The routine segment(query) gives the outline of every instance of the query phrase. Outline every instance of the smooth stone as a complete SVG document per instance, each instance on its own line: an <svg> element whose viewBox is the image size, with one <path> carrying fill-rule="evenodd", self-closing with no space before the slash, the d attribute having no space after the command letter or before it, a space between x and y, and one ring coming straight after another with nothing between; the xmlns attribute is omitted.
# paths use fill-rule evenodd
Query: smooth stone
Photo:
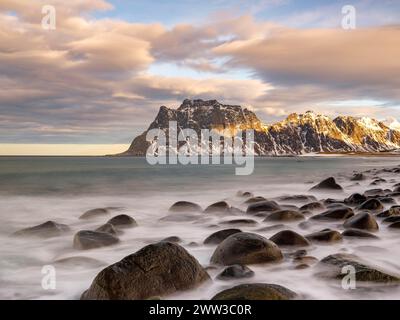
<svg viewBox="0 0 400 320"><path fill-rule="evenodd" d="M105 224L101 226L94 230L98 232L103 232L108 233L113 235L117 235L118 233L118 232L112 224L108 223Z"/></svg>
<svg viewBox="0 0 400 320"><path fill-rule="evenodd" d="M224 290L215 295L211 300L288 300L293 299L297 297L296 293L282 286L274 284L253 283L251 284L243 284L235 286L229 289Z"/></svg>
<svg viewBox="0 0 400 320"><path fill-rule="evenodd" d="M136 220L129 216L130 215L123 214L122 215L118 215L112 218L107 222L115 227L123 228L136 227L137 225Z"/></svg>
<svg viewBox="0 0 400 320"><path fill-rule="evenodd" d="M304 214L301 213L296 211L288 210L282 210L271 213L262 221L266 222L273 221L293 221L304 220L305 218Z"/></svg>
<svg viewBox="0 0 400 320"><path fill-rule="evenodd" d="M82 230L75 234L73 241L73 246L75 249L84 250L97 248L107 246L113 245L119 242L119 239L115 236L108 233L85 230Z"/></svg>
<svg viewBox="0 0 400 320"><path fill-rule="evenodd" d="M394 229L400 229L400 222L395 222L391 224L387 227L389 228Z"/></svg>
<svg viewBox="0 0 400 320"><path fill-rule="evenodd" d="M265 200L267 199L261 196L256 196L258 197L252 197L248 199L243 203L246 204L250 204L259 202L263 201L267 201Z"/></svg>
<svg viewBox="0 0 400 320"><path fill-rule="evenodd" d="M352 181L360 181L365 179L365 176L361 173L356 173L349 179Z"/></svg>
<svg viewBox="0 0 400 320"><path fill-rule="evenodd" d="M284 202L304 202L317 201L316 197L311 195L290 195L288 196L283 196L276 198L277 201Z"/></svg>
<svg viewBox="0 0 400 320"><path fill-rule="evenodd" d="M257 234L244 232L236 233L230 236L221 242L215 250L211 258L211 263L223 265L242 264L244 265L261 263L278 262L282 260L283 256L281 251L277 245L271 241Z"/></svg>
<svg viewBox="0 0 400 320"><path fill-rule="evenodd" d="M390 216L386 218L381 222L384 223L389 223L400 222L400 216Z"/></svg>
<svg viewBox="0 0 400 320"><path fill-rule="evenodd" d="M229 212L230 208L229 204L225 201L221 201L210 205L203 211L206 213L224 213Z"/></svg>
<svg viewBox="0 0 400 320"><path fill-rule="evenodd" d="M88 219L100 216L108 215L111 212L106 208L95 208L97 209L92 209L85 212L78 218L80 219Z"/></svg>
<svg viewBox="0 0 400 320"><path fill-rule="evenodd" d="M274 201L260 201L262 202L257 202L249 205L246 212L248 213L267 212L275 211L280 210L280 206Z"/></svg>
<svg viewBox="0 0 400 320"><path fill-rule="evenodd" d="M370 213L365 212L363 213L359 213L345 221L343 225L345 229L349 228L362 229L362 230L375 231L379 230L379 226L374 218Z"/></svg>
<svg viewBox="0 0 400 320"><path fill-rule="evenodd" d="M326 229L318 232L315 232L305 236L305 238L312 242L331 243L342 241L342 236L338 231Z"/></svg>
<svg viewBox="0 0 400 320"><path fill-rule="evenodd" d="M258 222L254 220L250 219L235 219L233 220L232 220L220 222L221 225L254 225L258 224Z"/></svg>
<svg viewBox="0 0 400 320"><path fill-rule="evenodd" d="M239 229L226 229L222 230L215 232L206 238L203 243L207 245L215 244L215 245L219 244L228 237L233 234L241 232L243 232Z"/></svg>
<svg viewBox="0 0 400 320"><path fill-rule="evenodd" d="M372 211L378 210L382 210L384 207L380 201L376 199L369 199L357 207L358 210L374 210Z"/></svg>
<svg viewBox="0 0 400 320"><path fill-rule="evenodd" d="M97 268L106 265L106 263L102 261L93 258L81 256L74 256L72 257L62 258L54 261L53 263L57 266L62 266L70 268Z"/></svg>
<svg viewBox="0 0 400 320"><path fill-rule="evenodd" d="M335 179L332 177L330 177L322 181L318 184L312 187L310 190L331 190L342 191L343 189L340 185L336 183Z"/></svg>
<svg viewBox="0 0 400 320"><path fill-rule="evenodd" d="M366 190L364 193L364 196L368 197L375 196L382 196L386 193L381 189L377 188L373 189Z"/></svg>
<svg viewBox="0 0 400 320"><path fill-rule="evenodd" d="M236 196L241 197L253 197L253 194L250 192L246 192L238 191L236 195Z"/></svg>
<svg viewBox="0 0 400 320"><path fill-rule="evenodd" d="M204 282L210 279L208 274L195 258L191 255L182 247L177 244L166 242L159 242L159 243L148 245L135 253L125 257L120 261L102 270L94 279L89 289L82 294L81 299L86 300L141 300L156 296L163 296L174 293L178 291L183 291L195 288Z"/></svg>
<svg viewBox="0 0 400 320"><path fill-rule="evenodd" d="M311 265L316 264L319 260L316 258L312 256L298 256L300 257L295 257L293 260L294 263L303 264Z"/></svg>
<svg viewBox="0 0 400 320"><path fill-rule="evenodd" d="M169 208L170 213L171 212L201 212L203 211L201 207L199 205L192 202L184 201L179 201L175 203Z"/></svg>
<svg viewBox="0 0 400 320"><path fill-rule="evenodd" d="M348 207L341 207L337 208L334 208L326 211L320 214L311 217L311 219L316 220L344 220L349 218L350 217L354 216L354 213L352 209Z"/></svg>
<svg viewBox="0 0 400 320"><path fill-rule="evenodd" d="M38 237L47 238L56 237L61 235L69 231L70 231L70 227L64 224L60 224L53 221L47 221L47 222L31 227L27 228L17 231L12 235L17 236L21 236Z"/></svg>
<svg viewBox="0 0 400 320"><path fill-rule="evenodd" d="M325 208L323 204L319 202L313 202L306 204L301 207L300 208L301 211L310 211L323 210Z"/></svg>
<svg viewBox="0 0 400 320"><path fill-rule="evenodd" d="M284 230L277 233L270 238L271 242L272 241L279 246L309 246L310 242L305 238L299 234L291 230Z"/></svg>
<svg viewBox="0 0 400 320"><path fill-rule="evenodd" d="M176 243L182 242L182 239L176 236L172 236L165 238L160 241L162 241Z"/></svg>
<svg viewBox="0 0 400 320"><path fill-rule="evenodd" d="M358 229L352 228L349 229L346 229L346 230L342 232L342 236L347 237L368 238L371 238L378 239L378 237L366 231Z"/></svg>
<svg viewBox="0 0 400 320"><path fill-rule="evenodd" d="M243 265L235 264L236 265L229 266L224 269L217 277L217 279L222 280L228 280L244 278L248 278L254 276L254 271L253 271L249 268L248 267Z"/></svg>
<svg viewBox="0 0 400 320"><path fill-rule="evenodd" d="M400 206L392 206L391 208L382 212L377 215L377 217L381 218L385 218L393 216L400 216Z"/></svg>
<svg viewBox="0 0 400 320"><path fill-rule="evenodd" d="M342 273L342 268L346 266L352 266L355 270L355 276L356 280L361 282L365 281L370 282L385 283L396 282L400 281L399 276L390 274L384 271L378 269L369 265L369 263L364 261L358 257L354 255L342 253L330 255L322 259L318 265L322 268L328 268L325 272L320 273L321 276L338 279L341 279L347 275L347 273Z"/></svg>
<svg viewBox="0 0 400 320"><path fill-rule="evenodd" d="M344 199L344 203L350 205L356 206L361 204L367 200L367 197L358 193L355 193Z"/></svg>

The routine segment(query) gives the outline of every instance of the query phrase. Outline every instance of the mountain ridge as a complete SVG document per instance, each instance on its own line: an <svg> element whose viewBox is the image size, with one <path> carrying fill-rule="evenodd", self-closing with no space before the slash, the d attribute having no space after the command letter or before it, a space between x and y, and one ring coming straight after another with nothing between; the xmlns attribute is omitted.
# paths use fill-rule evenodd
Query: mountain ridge
<svg viewBox="0 0 400 320"><path fill-rule="evenodd" d="M264 124L253 111L238 105L231 105L223 104L215 100L203 100L199 99L193 100L185 99L181 105L176 109L161 106L157 115L146 131L134 139L127 151L118 155L123 156L144 156L150 143L146 141L146 134L148 130L157 128L167 132L169 121L176 121L178 125L178 131L185 128L194 129L200 137L200 129L216 130L223 135L234 135L237 130L253 129L255 134L255 153L260 156L297 155L322 152L382 152L400 148L400 129L392 128L381 121L367 117L339 116L333 118L310 111L301 114L293 113L289 115L284 119L271 124Z"/></svg>

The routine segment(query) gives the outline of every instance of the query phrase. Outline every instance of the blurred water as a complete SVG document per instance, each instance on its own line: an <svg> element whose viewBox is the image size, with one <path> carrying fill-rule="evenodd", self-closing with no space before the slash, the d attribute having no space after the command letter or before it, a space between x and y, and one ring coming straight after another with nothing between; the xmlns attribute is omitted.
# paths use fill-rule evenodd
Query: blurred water
<svg viewBox="0 0 400 320"><path fill-rule="evenodd" d="M160 218L166 215L171 204L179 200L195 201L203 207L225 198L232 205L243 208L243 200L235 195L239 189L269 198L285 194L304 194L314 183L333 174L346 189L346 194L367 189L370 181L364 181L358 187L348 180L353 170L397 166L400 162L398 158L351 157L256 158L253 176L234 176L234 166L221 165L193 166L172 165L151 166L142 158L68 157L64 158L40 157L0 157L0 298L7 299L77 299L103 266L80 266L56 264L57 278L57 290L47 291L41 288L42 265L53 264L55 260L66 257L81 256L96 258L106 265L114 262L150 243L171 236L178 236L183 239L182 245L204 265L208 264L214 248L202 245L195 247L189 246L190 241L200 243L211 233L224 227L214 228L215 224L239 216L219 216L209 215L196 222L160 222ZM314 277L312 268L304 270L294 270L290 261L274 266L250 266L256 273L255 277L244 281L277 283L296 291L311 299L364 298L397 298L400 292L397 287L375 290L349 292ZM74 232L84 229L95 229L113 216L101 217L92 221L82 221L77 218L86 210L106 206L125 207L123 212L137 219L139 227L127 230L120 236L122 242L115 246L79 252L71 247ZM379 235L382 240L346 240L342 243L328 246L312 246L310 254L320 259L329 254L341 251L354 252L367 259L394 272L399 272L400 260L399 235L381 228ZM41 223L49 220L68 224L73 230L67 234L53 239L20 239L9 236L16 230ZM170 298L196 298L207 299L220 290L233 284L216 280L211 284L182 295L178 294ZM308 230L301 230L296 223L287 226L303 234L329 227L341 230L341 225L323 223L314 225ZM261 222L263 218L257 218L259 225L241 227L242 230L251 231L270 237L278 231L259 232L255 230L268 224ZM390 187L396 177L380 175L389 181L384 187ZM376 246L379 250L359 249L360 246ZM222 270L209 271L213 277Z"/></svg>

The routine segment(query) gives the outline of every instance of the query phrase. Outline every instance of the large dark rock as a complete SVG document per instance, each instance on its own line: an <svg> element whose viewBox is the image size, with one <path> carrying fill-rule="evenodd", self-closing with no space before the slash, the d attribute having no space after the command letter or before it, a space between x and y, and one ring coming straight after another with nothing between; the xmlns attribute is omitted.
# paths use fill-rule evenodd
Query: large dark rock
<svg viewBox="0 0 400 320"><path fill-rule="evenodd" d="M281 261L283 257L281 251L277 245L271 241L259 235L251 233L242 232L240 233L236 233L230 236L220 243L214 252L211 258L211 263L223 265L242 264L244 265L261 263L276 262Z"/></svg>
<svg viewBox="0 0 400 320"><path fill-rule="evenodd" d="M280 208L278 204L274 201L263 201L259 202L256 202L252 204L249 205L247 209L247 213L267 212L275 211L280 210Z"/></svg>
<svg viewBox="0 0 400 320"><path fill-rule="evenodd" d="M226 225L254 225L258 224L258 222L252 219L232 219L234 220L223 221L219 224Z"/></svg>
<svg viewBox="0 0 400 320"><path fill-rule="evenodd" d="M344 199L344 203L352 206L356 206L361 204L367 200L367 197L358 193L355 193Z"/></svg>
<svg viewBox="0 0 400 320"><path fill-rule="evenodd" d="M179 201L175 203L169 208L170 213L171 212L199 212L203 211L201 207L198 205L192 202L184 201Z"/></svg>
<svg viewBox="0 0 400 320"><path fill-rule="evenodd" d="M235 265L229 266L224 269L217 277L217 279L222 280L230 280L244 278L248 278L254 276L254 272L249 268L245 266L236 264Z"/></svg>
<svg viewBox="0 0 400 320"><path fill-rule="evenodd" d="M206 213L224 213L229 212L230 208L229 204L225 201L221 201L210 205L203 211Z"/></svg>
<svg viewBox="0 0 400 320"><path fill-rule="evenodd" d="M381 221L384 223L389 223L400 222L400 216L390 216L388 217Z"/></svg>
<svg viewBox="0 0 400 320"><path fill-rule="evenodd" d="M92 300L90 299L103 300L130 300L145 299L157 296L164 296L175 292L194 288L210 278L207 273L195 258L188 253L184 248L176 244L168 242L160 242L158 243L149 245L102 270L94 279L89 289L83 293L81 299Z"/></svg>
<svg viewBox="0 0 400 320"><path fill-rule="evenodd" d="M16 236L32 236L36 237L49 238L59 236L70 230L68 226L64 224L60 224L53 221L47 221L45 223L17 231L13 234Z"/></svg>
<svg viewBox="0 0 400 320"><path fill-rule="evenodd" d="M121 228L125 228L136 227L137 225L136 220L129 216L130 215L123 214L122 215L118 215L112 218L107 222L115 227Z"/></svg>
<svg viewBox="0 0 400 320"><path fill-rule="evenodd" d="M223 291L214 296L211 300L288 300L296 298L297 294L294 292L282 286L273 284L255 283L250 284L242 284Z"/></svg>
<svg viewBox="0 0 400 320"><path fill-rule="evenodd" d="M75 249L85 250L88 249L92 249L107 246L113 245L119 242L119 239L115 236L111 234L103 232L92 231L86 230L82 230L75 234L73 241L73 245Z"/></svg>
<svg viewBox="0 0 400 320"><path fill-rule="evenodd" d="M352 228L365 230L372 231L376 231L380 228L379 227L376 221L372 215L369 213L365 212L363 213L359 213L345 221L344 226L344 228Z"/></svg>
<svg viewBox="0 0 400 320"><path fill-rule="evenodd" d="M357 208L357 209L362 210L370 210L374 211L378 210L382 210L384 207L380 201L376 199L372 198L364 202L360 205Z"/></svg>
<svg viewBox="0 0 400 320"><path fill-rule="evenodd" d="M346 229L346 230L342 232L342 236L346 237L365 238L371 238L378 239L378 237L366 231L358 229L350 228L351 229Z"/></svg>
<svg viewBox="0 0 400 320"><path fill-rule="evenodd" d="M274 221L295 221L304 220L305 218L304 214L301 213L297 211L287 210L281 210L279 211L273 212L266 217L263 221L265 222Z"/></svg>
<svg viewBox="0 0 400 320"><path fill-rule="evenodd" d="M335 179L332 177L330 177L322 181L318 184L311 188L310 190L331 190L342 191L343 189L340 185L336 183Z"/></svg>
<svg viewBox="0 0 400 320"><path fill-rule="evenodd" d="M321 231L312 233L308 235L306 235L306 239L307 239L312 242L328 243L332 243L340 241L342 241L342 236L338 231L327 229Z"/></svg>
<svg viewBox="0 0 400 320"><path fill-rule="evenodd" d="M277 233L270 238L271 242L272 241L279 246L309 246L310 244L308 240L299 234L291 230L284 230Z"/></svg>
<svg viewBox="0 0 400 320"><path fill-rule="evenodd" d="M334 208L326 211L320 214L311 217L311 219L318 220L344 220L349 218L350 217L354 216L354 213L352 209L348 207L340 206L341 207Z"/></svg>
<svg viewBox="0 0 400 320"><path fill-rule="evenodd" d="M215 245L220 243L228 237L233 234L241 232L243 232L239 229L226 229L215 232L208 237L205 239L203 243L209 245L213 244Z"/></svg>
<svg viewBox="0 0 400 320"><path fill-rule="evenodd" d="M346 266L353 266L355 269L355 277L357 282L363 282L363 281L383 283L394 282L400 281L399 275L393 275L384 271L378 269L374 267L370 266L368 262L364 261L355 255L339 253L340 254L336 254L330 255L326 257L320 261L319 265L323 270L320 274L321 276L340 279L344 277L347 273L342 273L342 268Z"/></svg>
<svg viewBox="0 0 400 320"><path fill-rule="evenodd" d="M395 229L400 229L400 222L393 222L395 223L391 223L388 227L388 228Z"/></svg>

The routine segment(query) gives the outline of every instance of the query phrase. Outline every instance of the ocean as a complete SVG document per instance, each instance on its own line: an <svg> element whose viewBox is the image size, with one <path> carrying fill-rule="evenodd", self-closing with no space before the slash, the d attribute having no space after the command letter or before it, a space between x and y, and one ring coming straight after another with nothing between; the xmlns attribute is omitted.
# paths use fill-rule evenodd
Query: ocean
<svg viewBox="0 0 400 320"><path fill-rule="evenodd" d="M355 171L398 166L400 158L390 157L312 157L256 158L254 173L248 176L236 176L234 165L149 165L144 158L90 157L0 157L0 299L78 299L100 270L147 245L170 236L177 236L182 239L181 244L206 267L215 247L202 245L203 240L212 233L223 228L219 223L239 217L236 215L225 216L209 214L195 221L163 221L159 219L168 215L168 208L175 202L181 200L194 201L204 208L217 201L225 200L232 206L244 209L243 198L236 195L239 190L252 192L256 196L271 198L283 195L312 194L321 199L336 195L309 192L310 187L327 177L334 176L345 189L345 194L341 198L354 192L361 192L375 187L369 186L370 180L360 181L358 186L348 179ZM282 263L275 265L255 265L249 267L256 273L253 278L228 282L216 280L195 290L166 297L166 299L209 299L216 293L237 283L260 282L279 284L299 293L304 299L376 299L399 298L400 290L397 286L381 287L358 290L345 290L336 284L316 276L313 267L302 270L295 269L289 258ZM378 240L364 240L344 239L342 243L326 245L313 245L308 254L320 259L330 254L340 252L353 253L392 273L400 274L400 234L381 227ZM128 214L137 221L138 227L127 229L120 235L120 243L113 246L81 251L72 247L74 233L80 230L93 230L118 213ZM17 230L39 224L49 220L69 225L73 231L61 236L47 239L10 236ZM329 227L342 231L343 227L338 223L316 222L306 230L294 222L286 227L303 235ZM78 220L79 216L85 211L103 207L118 207L121 211L91 220ZM54 266L56 273L56 287L53 291L42 288L42 268L46 265ZM238 227L244 231L254 232L269 238L278 230L258 231L261 227L267 226L263 218L245 216L257 220L257 225ZM400 182L400 177L392 173L379 175L387 180L378 188L391 188L395 182ZM62 259L76 256L97 259L79 264L56 262ZM213 279L223 269L210 269L209 274Z"/></svg>

